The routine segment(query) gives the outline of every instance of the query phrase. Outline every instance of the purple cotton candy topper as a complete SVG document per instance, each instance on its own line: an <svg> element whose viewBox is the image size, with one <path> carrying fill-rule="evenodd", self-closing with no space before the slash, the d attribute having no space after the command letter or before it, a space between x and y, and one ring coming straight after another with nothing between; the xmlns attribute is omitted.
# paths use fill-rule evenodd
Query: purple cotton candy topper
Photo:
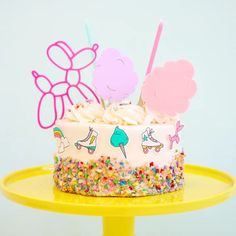
<svg viewBox="0 0 236 236"><path fill-rule="evenodd" d="M127 57L122 55L115 49L110 48L104 51L103 53L97 61L95 69L93 75L93 85L97 94L98 95L105 100L109 100L111 102L117 102L122 100L126 98L133 92L138 81L138 77L134 70L132 61Z"/></svg>

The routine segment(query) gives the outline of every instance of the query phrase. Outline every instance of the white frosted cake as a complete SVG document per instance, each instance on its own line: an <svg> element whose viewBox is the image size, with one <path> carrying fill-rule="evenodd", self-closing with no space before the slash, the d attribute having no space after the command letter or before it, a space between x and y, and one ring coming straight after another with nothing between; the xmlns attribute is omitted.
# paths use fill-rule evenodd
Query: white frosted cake
<svg viewBox="0 0 236 236"><path fill-rule="evenodd" d="M57 142L57 152L55 155L55 162L54 181L59 189L66 192L98 196L143 196L175 191L183 187L184 182L183 169L184 154L180 143L171 143L171 137L176 134L177 123L177 119L160 119L159 124L157 121L147 122L147 116L143 108L137 105L124 104L110 105L105 111L101 105L93 103L82 103L72 107L66 114L66 118L57 121L54 128L54 136Z"/></svg>
<svg viewBox="0 0 236 236"><path fill-rule="evenodd" d="M139 79L131 59L113 48L106 49L100 54L98 43L76 50L72 49L65 41L58 41L50 45L47 49L47 56L49 60L62 74L60 81L54 82L45 75L39 73L35 70L31 71L35 85L41 94L38 105L37 116L39 126L44 129L53 128L54 135L57 145L54 157L54 172L53 177L57 188L64 192L95 196L115 196L126 197L155 195L180 190L184 185L184 161L185 155L181 146L180 131L184 128L178 117L187 110L190 100L196 92L196 85L193 79L194 71L191 63L186 60L168 61L163 66L153 67L154 60L163 26L161 22L158 27L152 51L150 56L145 78L142 85L137 101L132 103L128 102L130 95L134 92ZM87 76L84 70L95 62L92 77L92 86L88 85L82 77ZM49 106L52 112L45 113Z"/></svg>

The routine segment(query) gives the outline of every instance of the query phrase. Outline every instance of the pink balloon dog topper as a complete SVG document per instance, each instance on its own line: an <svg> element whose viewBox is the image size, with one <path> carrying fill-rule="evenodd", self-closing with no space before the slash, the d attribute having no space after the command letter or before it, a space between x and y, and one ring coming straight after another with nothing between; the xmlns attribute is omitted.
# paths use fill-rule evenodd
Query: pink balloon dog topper
<svg viewBox="0 0 236 236"><path fill-rule="evenodd" d="M85 94L85 90L91 94L95 98L98 103L100 103L99 99L93 90L87 85L81 81L80 71L85 68L91 65L95 61L97 54L98 44L94 44L91 48L88 47L80 49L79 51L75 52L68 46L68 44L62 41L58 41L47 48L47 55L50 61L57 67L65 72L64 80L53 84L47 76L41 75L35 71L31 71L34 78L34 82L39 91L42 93L42 97L40 98L37 111L37 115L38 123L40 127L46 129L52 127L55 123L58 118L62 118L65 112L64 99L67 98L72 105L78 102L78 98L73 99L73 94L79 95L78 97L82 96L86 101L91 99ZM53 115L50 122L46 125L42 120L42 107L48 107L47 100L49 100L53 105ZM58 115L59 107L61 107L61 113L62 114ZM48 88L42 88L42 84ZM60 58L56 56L58 54Z"/></svg>
<svg viewBox="0 0 236 236"><path fill-rule="evenodd" d="M98 95L104 99L113 102L117 102L122 100L126 98L133 92L138 81L138 77L134 70L132 62L128 57L122 55L115 49L110 48L104 51L100 58L97 60L95 69L93 75L94 79L93 80L93 84Z"/></svg>
<svg viewBox="0 0 236 236"><path fill-rule="evenodd" d="M156 67L152 72L148 74L143 85L142 90L142 98L145 104L150 111L160 113L166 115L174 116L178 114L186 111L189 105L189 99L195 95L196 89L196 83L192 78L194 74L194 71L191 63L185 60L182 60L174 62L168 62L162 67Z"/></svg>

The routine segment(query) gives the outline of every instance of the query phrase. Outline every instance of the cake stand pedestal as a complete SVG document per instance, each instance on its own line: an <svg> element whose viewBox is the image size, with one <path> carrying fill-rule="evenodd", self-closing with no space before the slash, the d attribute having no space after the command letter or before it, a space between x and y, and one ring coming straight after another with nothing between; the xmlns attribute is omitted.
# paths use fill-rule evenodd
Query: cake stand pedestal
<svg viewBox="0 0 236 236"><path fill-rule="evenodd" d="M93 197L64 193L58 190L54 185L52 177L53 165L47 165L38 167L25 169L17 171L8 175L1 180L1 190L6 197L20 204L35 208L64 213L95 216L103 216L103 236L130 236L134 235L134 220L135 216L146 216L175 213L191 211L215 205L224 201L232 197L236 189L236 182L235 178L224 172L217 170L205 167L193 165L185 165L185 186L183 190L161 195L145 197L128 198L106 197Z"/></svg>

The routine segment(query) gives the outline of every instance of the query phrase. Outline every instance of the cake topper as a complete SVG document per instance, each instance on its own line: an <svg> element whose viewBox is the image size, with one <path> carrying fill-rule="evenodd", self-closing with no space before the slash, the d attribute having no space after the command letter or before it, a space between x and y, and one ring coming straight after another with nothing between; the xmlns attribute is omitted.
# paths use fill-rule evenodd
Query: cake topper
<svg viewBox="0 0 236 236"><path fill-rule="evenodd" d="M153 65L156 54L160 39L163 28L163 24L161 21L160 24L158 26L156 33L155 39L151 53L149 60L148 66L146 71L146 75L150 73L152 70ZM138 103L138 105L143 106L143 103L142 96L140 95Z"/></svg>
<svg viewBox="0 0 236 236"><path fill-rule="evenodd" d="M163 25L162 20L158 26L156 34L155 39L152 50L149 61L146 73L146 75L150 73L152 70L153 65L156 54L157 49L159 44L160 39L163 28Z"/></svg>
<svg viewBox="0 0 236 236"><path fill-rule="evenodd" d="M148 66L145 79L142 87L141 96L139 103L141 105L145 104L145 105L150 111L154 113L156 112L163 115L175 116L179 113L182 113L186 111L189 105L189 99L195 95L196 89L196 84L192 78L194 74L194 71L191 63L186 60L172 61L167 62L163 67L156 67L152 72L152 68L158 45L163 27L161 22L158 27L153 47Z"/></svg>
<svg viewBox="0 0 236 236"><path fill-rule="evenodd" d="M87 38L88 43L91 47L93 41L91 31L89 26L86 22L85 26L85 30ZM105 102L102 97L101 99L100 97L100 101L103 108L105 108ZM94 69L95 67L95 62L93 65Z"/></svg>
<svg viewBox="0 0 236 236"><path fill-rule="evenodd" d="M194 72L192 65L188 61L184 60L180 60L175 62L168 62L162 67L156 67L145 79L142 89L142 98L145 104L150 111L155 112L166 115L174 116L178 114L186 111L189 105L189 99L195 95L196 89L196 83L192 79Z"/></svg>
<svg viewBox="0 0 236 236"><path fill-rule="evenodd" d="M104 51L100 58L96 62L96 66L93 75L93 84L95 88L96 93L102 98L111 102L118 102L126 98L133 92L138 81L138 77L134 70L133 65L131 61L128 57L122 55L115 49L110 48Z"/></svg>
<svg viewBox="0 0 236 236"><path fill-rule="evenodd" d="M47 48L47 55L50 61L57 67L65 72L64 80L56 83L52 83L50 79L45 76L40 74L34 70L31 72L34 78L34 82L39 91L42 93L42 97L40 98L37 111L37 115L38 123L40 127L46 129L51 127L55 124L56 120L63 117L65 110L64 103L64 99L67 98L72 105L79 101L77 97L75 101L73 98L73 94L81 96L86 100L92 99L86 95L85 91L90 93L95 100L100 103L98 96L95 93L89 86L81 81L81 76L80 71L91 65L95 61L97 54L98 44L95 44L91 47L87 47L83 48L76 52L73 51L68 44L62 41L58 41ZM41 110L43 106L48 106L47 101L48 99L53 105L53 115L49 124L45 124L42 120ZM61 115L58 114L59 111L58 108L61 107ZM57 57L58 54L61 57ZM42 83L44 86L42 87Z"/></svg>

